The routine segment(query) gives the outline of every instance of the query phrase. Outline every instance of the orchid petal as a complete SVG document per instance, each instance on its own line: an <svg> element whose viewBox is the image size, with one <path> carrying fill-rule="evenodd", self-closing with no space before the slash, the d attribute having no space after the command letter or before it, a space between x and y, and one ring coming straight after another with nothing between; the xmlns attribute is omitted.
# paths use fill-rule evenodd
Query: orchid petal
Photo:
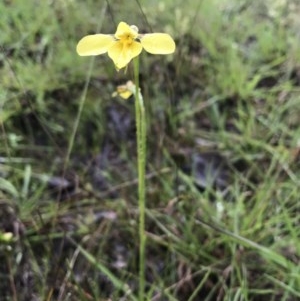
<svg viewBox="0 0 300 301"><path fill-rule="evenodd" d="M115 40L112 35L100 34L96 34L92 35L89 35L84 37L78 42L76 50L79 55L82 56L98 55L106 53Z"/></svg>
<svg viewBox="0 0 300 301"><path fill-rule="evenodd" d="M132 39L136 39L138 35L138 34L137 30L134 30L133 27L129 26L128 24L124 22L120 22L117 28L117 30L115 34L115 36L117 39L121 39L124 38L124 34L126 36L130 35Z"/></svg>
<svg viewBox="0 0 300 301"><path fill-rule="evenodd" d="M143 47L146 51L152 54L170 54L174 52L175 50L175 43L173 39L172 39L170 35L163 33L153 33L151 34L146 34L141 37L140 40Z"/></svg>

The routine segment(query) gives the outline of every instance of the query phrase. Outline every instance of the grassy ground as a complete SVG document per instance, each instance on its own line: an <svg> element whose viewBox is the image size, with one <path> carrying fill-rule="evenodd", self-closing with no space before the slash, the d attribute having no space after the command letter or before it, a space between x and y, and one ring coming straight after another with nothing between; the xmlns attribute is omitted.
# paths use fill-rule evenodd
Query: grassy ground
<svg viewBox="0 0 300 301"><path fill-rule="evenodd" d="M249 0L125 1L74 1L70 0L40 1L7 0L0 3L0 79L0 119L1 123L0 166L0 301L57 300L137 300L138 258L135 125L133 102L111 97L117 85L132 79L132 65L126 72L117 73L109 57L81 58L75 52L76 43L86 34L98 32L113 33L119 20L138 25L141 32L167 32L173 36L177 45L176 54L167 56L153 56L143 53L141 57L141 87L146 103L148 117L147 204L147 300L169 300L173 301L212 300L294 301L300 299L300 116L300 50L299 21L300 7L297 0L269 1ZM84 104L77 129L76 122L82 100ZM77 130L73 146L69 137Z"/></svg>

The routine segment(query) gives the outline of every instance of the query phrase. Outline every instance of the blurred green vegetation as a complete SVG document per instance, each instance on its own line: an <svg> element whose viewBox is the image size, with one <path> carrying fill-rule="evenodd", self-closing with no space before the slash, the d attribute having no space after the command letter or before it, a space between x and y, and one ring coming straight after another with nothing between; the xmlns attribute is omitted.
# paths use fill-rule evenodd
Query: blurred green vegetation
<svg viewBox="0 0 300 301"><path fill-rule="evenodd" d="M148 136L147 186L147 300L215 300L292 301L300 299L300 202L300 51L299 20L300 6L297 0L266 1L248 0L125 1L63 0L41 1L5 0L0 2L0 120L1 124L0 173L0 300L137 300L138 253L135 132L133 102L111 97L117 86L133 78L132 66L125 72L117 72L108 56L79 57L75 50L77 42L85 35L99 32L113 34L119 21L137 25L141 32L166 32L173 36L177 45L176 54L166 56L152 56L144 52L141 56L141 86L147 108ZM84 102L73 148L69 149L70 137L76 126L80 100Z"/></svg>

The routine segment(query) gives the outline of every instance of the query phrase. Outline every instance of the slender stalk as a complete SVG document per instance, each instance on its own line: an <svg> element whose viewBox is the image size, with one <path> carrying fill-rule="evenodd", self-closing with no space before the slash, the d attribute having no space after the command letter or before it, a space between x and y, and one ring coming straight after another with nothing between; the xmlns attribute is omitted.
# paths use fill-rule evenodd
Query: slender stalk
<svg viewBox="0 0 300 301"><path fill-rule="evenodd" d="M87 75L82 95L80 101L79 106L73 127L70 137L67 152L65 159L64 166L64 174L69 162L71 153L74 145L75 139L77 132L83 109L85 102L88 89L90 82L92 71L94 64L94 59L96 58L92 58L92 59L89 66ZM99 20L100 20L98 25L97 28L96 32L99 32L102 27L103 22L105 14L106 14L107 7L107 3L104 3L103 6Z"/></svg>
<svg viewBox="0 0 300 301"><path fill-rule="evenodd" d="M146 153L146 125L145 110L142 96L140 92L139 85L139 61L138 57L134 59L134 62L135 99L136 122L137 136L137 146L138 168L138 196L139 218L139 237L140 241L139 250L139 301L144 301L145 291L145 249L146 245L145 224L145 175Z"/></svg>

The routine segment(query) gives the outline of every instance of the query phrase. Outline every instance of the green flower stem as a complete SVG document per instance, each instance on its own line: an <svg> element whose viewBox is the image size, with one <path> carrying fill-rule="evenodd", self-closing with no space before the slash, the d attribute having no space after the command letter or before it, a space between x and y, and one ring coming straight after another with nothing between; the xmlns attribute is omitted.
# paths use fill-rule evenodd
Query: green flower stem
<svg viewBox="0 0 300 301"><path fill-rule="evenodd" d="M139 301L144 301L145 291L145 249L146 245L145 224L145 175L146 153L146 126L145 109L143 99L139 87L139 61L138 57L134 59L134 63L135 97L136 124L137 134L137 146L138 168L138 196L139 218L139 236L140 240L139 251Z"/></svg>

